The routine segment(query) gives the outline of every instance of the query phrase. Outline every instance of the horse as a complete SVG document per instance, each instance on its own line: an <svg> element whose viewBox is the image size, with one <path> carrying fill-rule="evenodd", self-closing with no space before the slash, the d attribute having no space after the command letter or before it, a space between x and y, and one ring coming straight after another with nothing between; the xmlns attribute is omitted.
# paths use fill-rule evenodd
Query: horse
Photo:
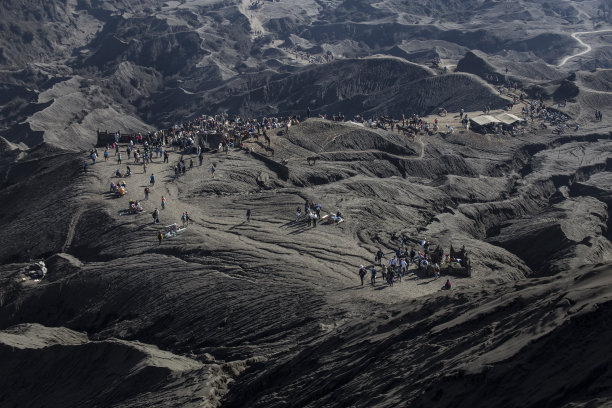
<svg viewBox="0 0 612 408"><path fill-rule="evenodd" d="M398 132L401 131L402 131L404 136L409 136L413 141L415 138L415 134L412 129L412 128L403 127L398 125L397 128L398 128Z"/></svg>
<svg viewBox="0 0 612 408"><path fill-rule="evenodd" d="M320 158L319 156L309 156L311 157L307 157L307 161L309 165L314 164L316 164L316 161L321 159Z"/></svg>

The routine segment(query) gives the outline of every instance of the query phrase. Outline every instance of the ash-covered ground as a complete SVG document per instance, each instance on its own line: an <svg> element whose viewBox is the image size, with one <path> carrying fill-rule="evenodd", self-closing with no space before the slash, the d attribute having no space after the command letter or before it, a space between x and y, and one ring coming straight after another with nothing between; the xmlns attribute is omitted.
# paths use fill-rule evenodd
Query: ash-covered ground
<svg viewBox="0 0 612 408"><path fill-rule="evenodd" d="M0 225L0 406L217 407L388 407L407 406L592 407L612 404L609 346L612 286L610 226L612 142L609 9L597 1L551 3L459 1L452 2L270 1L66 1L2 2L0 144ZM300 115L301 121L289 129L268 129L273 154L252 137L225 152L206 151L200 166L192 149L169 149L169 163L157 158L146 167L132 162L124 198L108 193L116 168L125 169L127 156L120 165L114 152L92 165L87 153L97 141L96 130L145 133L221 111L246 117ZM448 251L465 247L472 265L471 276L444 272L438 281L411 265L401 282L360 285L359 266L371 267L379 247L387 263L406 236L406 247L420 250L423 239ZM440 130L409 135L394 130L318 118L342 112L346 118L417 115ZM461 108L473 119L489 106L494 117L508 112L528 120L511 131L481 132L461 126ZM308 200L322 205L324 214L342 211L343 223L311 226L294 214ZM157 242L159 227L178 222L186 210L192 221L181 235ZM545 104L562 125L521 114L532 102ZM39 260L46 262L46 277L34 280L25 273ZM180 158L196 163L177 179L173 167ZM143 213L120 215L131 199L141 201ZM160 224L153 224L151 213L160 208ZM448 277L453 285L450 291L439 290Z"/></svg>

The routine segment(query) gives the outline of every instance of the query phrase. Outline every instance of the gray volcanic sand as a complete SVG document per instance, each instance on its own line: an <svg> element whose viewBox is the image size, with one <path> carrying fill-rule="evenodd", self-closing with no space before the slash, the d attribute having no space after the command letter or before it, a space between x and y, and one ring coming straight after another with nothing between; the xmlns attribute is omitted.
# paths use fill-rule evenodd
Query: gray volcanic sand
<svg viewBox="0 0 612 408"><path fill-rule="evenodd" d="M610 31L597 1L568 2L396 1L259 1L257 8L246 1L185 0L169 2L109 0L23 2L7 0L0 4L0 226L0 407L160 406L193 407L593 407L612 405L610 345L612 163ZM454 134L419 135L413 139L390 131L312 118L290 128L289 135L271 131L274 158L253 140L245 143L256 152L205 153L204 163L175 180L172 166L182 157L196 161L191 151L171 153L170 164L133 165L126 198L117 199L107 192L117 166L114 155L82 171L87 151L96 141L96 130L147 132L201 115L225 111L247 117L296 114L303 116L308 105L314 114L420 115L431 123L439 107L448 109L439 127L454 126ZM382 247L387 262L405 234L410 248L426 238L446 252L465 246L473 265L471 277L451 276L453 291L439 291L447 275L438 280L410 271L401 283L361 287L357 268L372 265L375 251ZM458 112L463 107L472 118L488 105L496 116L510 99L497 93L494 77L505 78L518 84L532 98L540 97L571 117L562 135L529 123L514 136L476 133L461 128ZM295 209L307 200L322 204L324 213L343 212L345 223L312 227L295 220ZM193 222L182 235L157 243L158 228L179 221L183 211L189 211ZM24 275L33 260L44 259L49 272L38 282ZM142 200L145 211L138 215L118 215L131 198ZM156 227L150 214L164 195L169 200ZM143 197L151 172L157 179L146 202ZM594 110L603 110L603 121L593 122Z"/></svg>
<svg viewBox="0 0 612 408"><path fill-rule="evenodd" d="M2 236L3 260L20 262L19 248L30 247L32 256L65 251L48 259L49 277L41 282L21 281L21 262L2 266L2 370L11 370L16 361L33 361L22 376L5 376L0 399L8 404L52 402L70 390L69 405L131 406L141 404L189 406L341 406L453 405L540 405L543 400L559 401L555 405L608 402L609 389L601 383L608 370L583 363L566 365L587 355L601 355L609 334L601 323L609 294L609 266L579 268L585 263L609 263L612 257L608 228L610 196L609 165L611 145L609 135L585 132L559 136L540 130L521 137L482 135L460 130L453 113L439 119L456 127L455 135L420 135L414 140L389 131L369 129L359 125L311 119L291 128L288 136L271 131L276 160L288 159L289 178L285 180L258 158L239 149L205 155L205 161L175 181L172 166L155 159L146 172L134 164L126 198L114 199L106 193L117 165L112 159L93 165L85 175L79 169L83 155L55 153L47 144L26 153L4 171L23 177L2 190L2 198L16 204L3 214L3 223L12 234ZM370 265L378 246L388 253L398 246L402 233L411 238L410 246L425 238L445 248L466 246L474 267L472 278L451 278L455 289L448 294L438 291L443 282L410 274L394 287L359 285L358 265ZM295 219L295 209L307 199L323 204L324 212L343 211L345 223L310 228ZM182 235L157 243L150 213L165 195L168 207L160 212L161 226L180 221L181 212L188 210L194 221ZM143 200L144 214L118 216L129 198ZM92 379L75 388L72 375L56 375L59 366ZM36 376L41 399L32 400L30 389L17 384ZM142 199L152 171L157 179L147 202ZM479 388L484 381L503 391L493 394ZM574 339L571 334L576 324L586 336ZM314 166L305 161L312 154L321 158ZM253 220L246 222L246 208L252 208ZM257 143L247 142L254 150L266 154ZM209 169L213 162L218 170L212 179ZM7 154L19 150L7 143ZM181 157L173 151L171 164ZM28 218L18 214L27 206Z"/></svg>

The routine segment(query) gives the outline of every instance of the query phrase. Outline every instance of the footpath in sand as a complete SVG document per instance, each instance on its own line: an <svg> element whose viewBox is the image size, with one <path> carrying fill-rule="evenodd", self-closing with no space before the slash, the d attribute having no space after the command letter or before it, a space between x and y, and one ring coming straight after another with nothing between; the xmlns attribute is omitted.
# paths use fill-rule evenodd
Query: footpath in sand
<svg viewBox="0 0 612 408"><path fill-rule="evenodd" d="M272 271L279 265L287 271L294 271L293 279L303 281L329 294L335 303L342 300L367 299L385 303L420 296L438 291L444 282L431 279L420 279L413 273L415 266L411 266L406 277L391 288L383 283L378 265L378 282L374 288L369 285L369 269L365 287L361 287L357 272L360 265L371 265L377 247L373 244L353 242L345 229L354 219L338 225L321 224L315 228L306 226L306 219L295 222L295 208L304 206L304 197L318 195L307 187L304 192L291 188L262 191L252 185L245 191L236 191L236 181L248 174L257 174L269 172L258 160L236 148L228 153L204 153L203 165L199 166L196 154L182 154L188 168L185 175L175 178L173 167L182 155L170 150L170 163L163 163L163 158L155 158L144 173L142 164L125 161L119 166L112 151L108 162L100 161L87 169L102 183L92 184L92 190L100 189L100 194L104 195L104 185L121 180L113 176L117 167L124 171L127 163L132 168L132 176L125 178L128 192L125 197L105 200L109 213L130 232L122 238L127 242L136 240L145 252L166 252L169 247L179 252L197 245L204 252L218 250L223 247L236 252L236 257L250 259L251 268L260 265ZM182 226L181 215L185 210L189 213L191 221L186 231L177 237L166 239L159 246L155 233L172 222ZM127 208L129 200L139 200L145 210L139 215L119 215L119 211ZM151 214L157 207L160 213L160 223L154 226ZM253 216L251 222L246 222L246 208L252 208ZM425 148L423 142L419 140L417 144L422 158ZM166 208L162 210L161 203L162 195L167 201ZM145 187L150 187L149 199L145 200ZM317 202L328 201L324 196L331 193L326 191ZM210 169L214 162L216 171L213 179ZM155 185L150 184L151 173L155 175ZM388 261L391 251L387 249L384 261ZM189 169L189 159L194 160L194 167ZM122 154L125 158L125 146L121 146ZM256 279L246 274L243 279ZM328 206L325 211L337 210Z"/></svg>

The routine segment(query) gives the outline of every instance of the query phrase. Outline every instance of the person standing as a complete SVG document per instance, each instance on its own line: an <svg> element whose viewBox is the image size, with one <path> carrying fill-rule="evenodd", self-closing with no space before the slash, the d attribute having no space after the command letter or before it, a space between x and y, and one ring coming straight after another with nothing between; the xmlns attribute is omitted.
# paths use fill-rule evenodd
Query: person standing
<svg viewBox="0 0 612 408"><path fill-rule="evenodd" d="M361 282L361 285L363 288L364 284L364 278L366 274L366 270L364 266L362 265L360 265L359 274Z"/></svg>
<svg viewBox="0 0 612 408"><path fill-rule="evenodd" d="M159 241L160 246L162 242L164 236L162 231L160 230L159 232L158 230L157 237Z"/></svg>
<svg viewBox="0 0 612 408"><path fill-rule="evenodd" d="M382 248L379 248L375 256L375 262L379 263L378 264L378 265L382 265L382 259L384 255L384 253L382 250Z"/></svg>
<svg viewBox="0 0 612 408"><path fill-rule="evenodd" d="M144 191L145 195L145 200L148 200L149 199L149 195L150 189L149 187L145 187Z"/></svg>
<svg viewBox="0 0 612 408"><path fill-rule="evenodd" d="M166 200L165 196L162 196L161 201L162 210L165 209L166 201Z"/></svg>
<svg viewBox="0 0 612 408"><path fill-rule="evenodd" d="M152 214L154 224L157 224L159 221L159 211L156 207Z"/></svg>
<svg viewBox="0 0 612 408"><path fill-rule="evenodd" d="M251 219L251 215L252 213L250 208L248 208L246 212L247 223L248 221L249 223Z"/></svg>
<svg viewBox="0 0 612 408"><path fill-rule="evenodd" d="M215 176L215 168L214 163L211 167L211 177L214 178Z"/></svg>
<svg viewBox="0 0 612 408"><path fill-rule="evenodd" d="M155 183L155 177L153 173L152 173L150 177L150 183L153 187Z"/></svg>

